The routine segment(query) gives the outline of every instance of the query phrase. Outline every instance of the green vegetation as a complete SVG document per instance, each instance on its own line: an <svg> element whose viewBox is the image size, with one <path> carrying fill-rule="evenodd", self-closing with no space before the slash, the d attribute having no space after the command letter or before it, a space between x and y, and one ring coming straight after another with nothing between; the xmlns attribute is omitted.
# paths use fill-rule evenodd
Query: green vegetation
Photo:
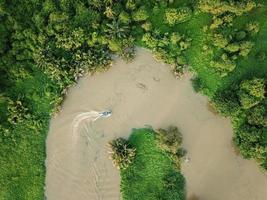
<svg viewBox="0 0 267 200"><path fill-rule="evenodd" d="M215 106L219 112L226 116L231 116L235 133L234 138L235 143L239 149L241 154L246 158L253 158L260 163L261 167L266 170L267 168L267 151L266 147L267 137L267 99L265 96L267 90L265 84L266 84L264 79L255 78L242 81L239 86L235 86L235 85L220 93L214 97Z"/></svg>
<svg viewBox="0 0 267 200"><path fill-rule="evenodd" d="M175 166L171 158L167 153L161 150L158 146L158 142L156 137L156 133L152 130L148 129L134 129L129 139L129 143L136 148L136 156L132 164L131 164L125 169L121 169L121 189L122 195L124 200L153 200L157 199L164 200L185 200L185 181L183 177L179 171Z"/></svg>
<svg viewBox="0 0 267 200"><path fill-rule="evenodd" d="M265 57L266 48L267 26L266 21L267 15L266 8L266 2L262 1L250 1L232 2L232 4L226 1L214 1L204 0L199 2L198 6L201 11L208 13L210 20L207 24L202 24L203 32L201 37L198 42L203 44L199 48L203 52L189 52L189 56L193 58L190 63L194 71L196 71L198 76L194 79L193 84L197 91L200 91L209 96L213 105L223 115L231 118L234 130L234 142L239 149L242 156L248 159L252 158L256 160L263 169L267 170L267 139L266 118L267 114L266 109L266 93L267 61Z"/></svg>
<svg viewBox="0 0 267 200"><path fill-rule="evenodd" d="M170 8L166 9L165 14L165 19L168 24L172 26L178 23L181 23L187 21L191 18L192 14L192 12L190 8L188 7L181 7L179 8Z"/></svg>
<svg viewBox="0 0 267 200"><path fill-rule="evenodd" d="M119 138L114 140L109 143L111 150L110 155L111 153L111 159L112 159L115 166L119 169L124 169L128 167L133 161L135 157L136 153L135 152L135 148L131 147L131 146L127 140L122 138Z"/></svg>
<svg viewBox="0 0 267 200"><path fill-rule="evenodd" d="M10 1L0 0L0 7L0 189L0 199L24 200L43 199L45 168L44 164L45 156L45 139L51 114L57 110L61 103L68 87L73 84L85 73L103 70L110 66L113 54L117 54L127 60L133 59L135 45L150 48L156 58L171 65L176 75L180 76L189 68L196 76L193 82L196 90L208 96L220 113L231 118L235 132L234 137L235 142L244 158L255 158L263 168L267 169L266 91L267 77L267 4L265 0L180 0L169 1L135 0L104 0L77 0L16 0Z"/></svg>
<svg viewBox="0 0 267 200"><path fill-rule="evenodd" d="M182 136L180 132L177 127L176 127L171 126L166 129L158 129L156 132L157 143L158 147L169 155L174 163L179 170L180 168L181 160L186 153L184 149L182 147L181 149L182 140Z"/></svg>

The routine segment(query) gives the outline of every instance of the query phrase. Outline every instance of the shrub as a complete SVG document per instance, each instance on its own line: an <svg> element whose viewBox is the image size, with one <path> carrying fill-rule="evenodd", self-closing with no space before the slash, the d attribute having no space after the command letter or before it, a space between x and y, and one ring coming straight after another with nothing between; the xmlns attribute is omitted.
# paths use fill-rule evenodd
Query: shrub
<svg viewBox="0 0 267 200"><path fill-rule="evenodd" d="M256 7L256 3L252 1L241 1L243 2L235 1L230 1L212 0L199 0L199 8L201 11L210 13L216 15L227 13L227 12L232 13L238 16L242 15L243 13L251 11L252 9Z"/></svg>
<svg viewBox="0 0 267 200"><path fill-rule="evenodd" d="M177 12L178 11L174 8L168 8L170 9L166 9L165 13L166 21L170 26L171 24L171 26L176 24Z"/></svg>
<svg viewBox="0 0 267 200"><path fill-rule="evenodd" d="M216 16L213 20L211 26L210 24L210 29L216 29L224 23L222 19Z"/></svg>
<svg viewBox="0 0 267 200"><path fill-rule="evenodd" d="M170 40L171 44L176 45L182 38L182 36L177 32L173 32L171 35Z"/></svg>
<svg viewBox="0 0 267 200"><path fill-rule="evenodd" d="M142 38L142 41L150 48L155 48L157 46L158 42L154 37L152 37L151 33L145 33Z"/></svg>
<svg viewBox="0 0 267 200"><path fill-rule="evenodd" d="M181 35L177 32L175 32L171 34L165 33L163 34L155 30L150 33L145 33L142 38L142 40L148 48L152 49L154 55L157 60L160 60L165 62L165 63L173 65L173 70L176 76L180 77L180 76L184 74L186 65L187 64L187 60L184 53L190 46L191 44L191 40L190 38L186 38L185 35Z"/></svg>
<svg viewBox="0 0 267 200"><path fill-rule="evenodd" d="M213 101L217 110L225 116L230 116L233 123L234 133L234 141L240 152L243 157L248 159L253 158L259 163L262 168L266 169L267 165L266 166L267 161L266 160L267 150L264 141L266 141L267 121L267 116L265 92L265 79L261 78L254 78L242 81L238 86L233 84L230 88L226 88L221 92L213 96Z"/></svg>
<svg viewBox="0 0 267 200"><path fill-rule="evenodd" d="M248 109L260 103L265 97L265 81L264 79L254 78L255 79L247 80L243 81L240 86L239 94L240 102L242 106L244 109Z"/></svg>
<svg viewBox="0 0 267 200"><path fill-rule="evenodd" d="M145 8L146 7L140 7L137 11L133 12L132 16L133 20L138 22L141 21L146 21L144 20L148 19L149 16Z"/></svg>
<svg viewBox="0 0 267 200"><path fill-rule="evenodd" d="M236 91L231 88L228 88L228 89L222 92L220 92L215 95L214 96L212 100L213 104L212 104L216 111L223 115L224 116L233 116L237 113L239 112L240 107L237 95L236 96Z"/></svg>
<svg viewBox="0 0 267 200"><path fill-rule="evenodd" d="M214 34L213 37L213 45L220 48L223 48L227 46L229 42L227 38L226 38L221 34Z"/></svg>
<svg viewBox="0 0 267 200"><path fill-rule="evenodd" d="M247 117L249 124L254 125L260 125L266 127L267 127L267 108L264 106L262 105L254 107L255 108L250 109Z"/></svg>
<svg viewBox="0 0 267 200"><path fill-rule="evenodd" d="M242 127L237 129L235 133L234 141L235 143L239 148L241 155L245 158L252 158L256 159L260 163L266 160L266 156L267 150L262 144L262 142L264 139L264 132L266 132L266 129L261 129L253 126L243 125Z"/></svg>
<svg viewBox="0 0 267 200"><path fill-rule="evenodd" d="M122 50L122 45L120 41L115 39L111 39L113 40L109 40L109 42L108 46L111 51L116 52L121 52Z"/></svg>
<svg viewBox="0 0 267 200"><path fill-rule="evenodd" d="M214 60L210 62L210 66L218 73L223 77L227 75L227 74L235 69L236 65L234 62L228 59L224 59L226 60Z"/></svg>
<svg viewBox="0 0 267 200"><path fill-rule="evenodd" d="M177 171L171 171L167 173L164 178L164 190L160 195L158 199L161 200L184 200L186 195L185 194L185 180L181 173Z"/></svg>
<svg viewBox="0 0 267 200"><path fill-rule="evenodd" d="M251 22L247 24L246 27L246 31L250 32L248 33L251 34L253 36L257 34L258 33L260 29L259 24L258 22Z"/></svg>
<svg viewBox="0 0 267 200"><path fill-rule="evenodd" d="M126 4L126 8L130 10L134 10L136 7L134 0L127 0Z"/></svg>
<svg viewBox="0 0 267 200"><path fill-rule="evenodd" d="M147 22L143 23L141 27L146 31L150 31L152 28L152 24L150 22Z"/></svg>
<svg viewBox="0 0 267 200"><path fill-rule="evenodd" d="M225 47L225 51L226 50L232 53L239 51L240 47L238 43L232 43L228 45Z"/></svg>
<svg viewBox="0 0 267 200"><path fill-rule="evenodd" d="M183 8L177 8L179 9L174 8L170 8L166 9L165 14L165 19L167 23L171 26L175 25L175 24L184 22L190 19L192 15L192 10L190 8L186 7L181 7Z"/></svg>
<svg viewBox="0 0 267 200"><path fill-rule="evenodd" d="M120 23L121 22L125 24L128 24L131 20L129 14L127 12L123 11L122 11L119 16Z"/></svg>
<svg viewBox="0 0 267 200"><path fill-rule="evenodd" d="M244 57L248 56L248 55L251 51L251 50L254 45L252 42L248 41L244 42L243 41L240 45L240 50L239 55Z"/></svg>
<svg viewBox="0 0 267 200"><path fill-rule="evenodd" d="M187 21L192 17L192 10L188 7L182 7L177 9L178 13L177 22L179 23Z"/></svg>
<svg viewBox="0 0 267 200"><path fill-rule="evenodd" d="M158 129L156 133L157 133L158 144L161 149L172 154L176 154L181 145L182 141L182 136L180 132L177 127L171 126L166 129Z"/></svg>
<svg viewBox="0 0 267 200"><path fill-rule="evenodd" d="M114 165L119 169L124 169L128 167L133 161L136 155L135 148L131 146L129 142L126 139L120 138L113 140L109 143L111 150L110 155L111 153L111 157L110 157L113 161Z"/></svg>

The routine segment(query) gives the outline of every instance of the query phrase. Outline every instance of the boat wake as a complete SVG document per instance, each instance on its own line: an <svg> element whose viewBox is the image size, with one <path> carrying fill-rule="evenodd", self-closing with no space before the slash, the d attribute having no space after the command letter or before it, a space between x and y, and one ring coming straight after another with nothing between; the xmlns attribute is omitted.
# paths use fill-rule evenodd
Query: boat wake
<svg viewBox="0 0 267 200"><path fill-rule="evenodd" d="M77 131L77 128L78 130L80 124L85 121L88 122L93 122L100 118L106 118L111 116L112 112L108 110L106 111L99 112L97 111L84 112L77 115L74 119L72 123L72 131L74 135Z"/></svg>

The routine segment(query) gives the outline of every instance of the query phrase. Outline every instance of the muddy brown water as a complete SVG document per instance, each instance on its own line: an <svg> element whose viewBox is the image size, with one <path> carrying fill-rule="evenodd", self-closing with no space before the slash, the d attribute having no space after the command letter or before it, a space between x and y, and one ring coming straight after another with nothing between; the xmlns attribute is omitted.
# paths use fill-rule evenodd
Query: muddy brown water
<svg viewBox="0 0 267 200"><path fill-rule="evenodd" d="M193 91L189 77L185 77L179 80L175 79L168 66L159 63L154 60L150 52L139 49L135 60L131 63L126 63L119 59L115 61L112 68L106 72L84 77L79 82L69 90L61 112L51 120L49 133L47 138L46 181L46 187L45 194L48 200L120 200L120 179L118 170L114 167L109 159L107 143L112 139L119 137L128 137L132 128L141 128L149 125L154 128L165 127L172 125L178 126L184 135L184 146L187 150L190 161L182 165L182 171L186 178L188 196L194 196L198 199L202 200L262 200L267 199L267 178L258 168L254 162L245 160L236 155L231 144L232 131L230 121L211 112L207 106L207 99ZM84 112L100 111L110 109L113 113L110 118L102 118L95 121L86 120L81 122L77 130L73 131L73 121L76 116Z"/></svg>

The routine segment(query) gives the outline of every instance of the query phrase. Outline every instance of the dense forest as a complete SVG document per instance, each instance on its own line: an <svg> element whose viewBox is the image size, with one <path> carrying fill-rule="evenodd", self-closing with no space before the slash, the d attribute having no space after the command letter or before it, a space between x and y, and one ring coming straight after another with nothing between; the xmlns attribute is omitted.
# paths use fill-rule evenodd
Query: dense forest
<svg viewBox="0 0 267 200"><path fill-rule="evenodd" d="M220 114L231 118L234 130L233 141L244 158L254 158L263 170L267 170L267 31L267 1L261 0L143 0L0 0L0 189L0 199L27 200L44 199L45 159L45 140L51 115L58 110L68 87L77 82L80 77L87 73L106 70L110 66L114 53L129 61L134 58L135 46L141 46L150 49L157 59L170 64L175 75L179 77L186 71L190 70L194 74L193 85L196 90L208 96L211 102Z"/></svg>

